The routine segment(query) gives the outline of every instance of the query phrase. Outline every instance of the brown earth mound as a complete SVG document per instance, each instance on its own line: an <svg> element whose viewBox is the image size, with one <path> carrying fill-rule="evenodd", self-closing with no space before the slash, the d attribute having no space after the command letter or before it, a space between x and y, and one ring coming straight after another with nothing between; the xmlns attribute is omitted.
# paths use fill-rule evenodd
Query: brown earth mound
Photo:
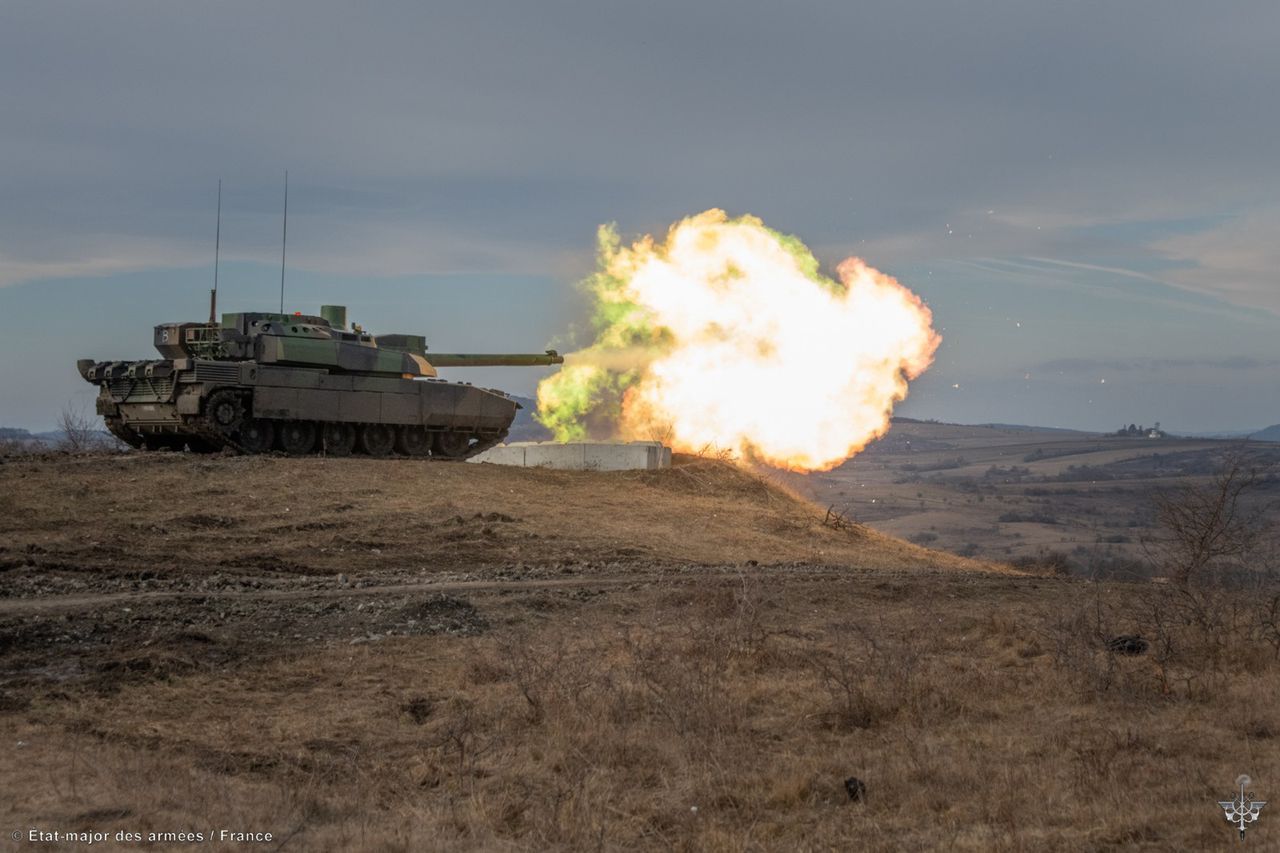
<svg viewBox="0 0 1280 853"><path fill-rule="evenodd" d="M130 455L16 460L0 466L0 562L11 590L25 578L46 585L64 581L70 591L82 591L114 578L141 584L252 573L259 580L289 575L326 576L412 575L520 567L587 568L634 562L676 564L797 563L901 569L917 566L993 570L999 567L936 553L887 537L845 519L835 519L780 486L719 461L680 456L669 470L599 473L419 462L261 457L202 457L185 454Z"/></svg>

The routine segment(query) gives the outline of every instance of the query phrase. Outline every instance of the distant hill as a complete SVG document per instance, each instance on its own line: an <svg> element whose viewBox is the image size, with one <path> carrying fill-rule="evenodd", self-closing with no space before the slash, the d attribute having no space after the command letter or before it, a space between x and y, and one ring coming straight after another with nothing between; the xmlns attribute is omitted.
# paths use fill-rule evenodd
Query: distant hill
<svg viewBox="0 0 1280 853"><path fill-rule="evenodd" d="M512 395L512 399L519 403L522 408L517 411L515 419L509 431L507 442L526 441L540 441L552 439L552 433L536 421L533 416L537 409L537 402L533 399Z"/></svg>
<svg viewBox="0 0 1280 853"><path fill-rule="evenodd" d="M1024 432L1046 432L1079 435L1093 435L1097 433L1068 428L1002 423L990 423L968 424L955 423L931 419L925 420L895 415L890 418L892 424L930 424L939 426L974 427Z"/></svg>
<svg viewBox="0 0 1280 853"><path fill-rule="evenodd" d="M1169 434L1183 438L1206 439L1222 439L1227 440L1248 438L1252 434L1248 431L1214 431L1204 432L1176 430L1168 430Z"/></svg>
<svg viewBox="0 0 1280 853"><path fill-rule="evenodd" d="M55 444L57 440L64 437L62 433L33 433L26 429L7 427L0 427L0 444L22 447L29 449L34 449Z"/></svg>
<svg viewBox="0 0 1280 853"><path fill-rule="evenodd" d="M1000 423L985 423L976 425L979 426L1012 431L1039 432L1047 432L1067 434L1094 434L1087 431L1066 428Z"/></svg>
<svg viewBox="0 0 1280 853"><path fill-rule="evenodd" d="M1198 432L1170 431L1171 433L1183 438L1234 440L1280 441L1280 424L1276 424L1259 431L1242 430L1228 431Z"/></svg>
<svg viewBox="0 0 1280 853"><path fill-rule="evenodd" d="M65 444L67 439L67 434L59 429L34 433L24 428L0 427L0 444L7 444L33 450L56 448ZM106 430L90 430L85 435L86 443L97 446L118 447L118 441Z"/></svg>
<svg viewBox="0 0 1280 853"><path fill-rule="evenodd" d="M1275 424L1255 433L1250 436L1251 440L1276 442L1280 442L1280 424Z"/></svg>

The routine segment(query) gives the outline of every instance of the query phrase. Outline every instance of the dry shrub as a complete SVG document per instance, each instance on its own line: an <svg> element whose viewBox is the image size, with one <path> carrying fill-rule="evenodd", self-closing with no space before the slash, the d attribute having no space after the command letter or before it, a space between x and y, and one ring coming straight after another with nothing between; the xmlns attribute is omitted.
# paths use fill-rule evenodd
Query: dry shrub
<svg viewBox="0 0 1280 853"><path fill-rule="evenodd" d="M500 682L509 677L509 666L500 659L495 652L489 651L489 653L478 653L472 656L467 664L466 673L466 681L472 685L486 685Z"/></svg>
<svg viewBox="0 0 1280 853"><path fill-rule="evenodd" d="M27 444L21 441L10 439L0 439L0 458L10 458L28 455L31 451Z"/></svg>
<svg viewBox="0 0 1280 853"><path fill-rule="evenodd" d="M1217 472L1205 482L1187 484L1153 496L1161 537L1144 543L1149 558L1166 572L1167 580L1136 585L1093 583L1050 616L1047 633L1054 649L1054 661L1078 690L1096 695L1112 692L1208 701L1241 675L1259 672L1280 663L1280 587L1271 571L1274 561L1271 514L1252 495L1267 481L1247 446L1231 447ZM1140 640L1141 649L1125 648Z"/></svg>
<svg viewBox="0 0 1280 853"><path fill-rule="evenodd" d="M1215 585L1254 571L1273 543L1274 506L1259 498L1270 482L1268 460L1256 456L1246 444L1236 444L1225 452L1218 470L1205 482L1190 481L1152 496L1159 533L1142 544L1151 561L1162 568L1174 584L1180 587Z"/></svg>
<svg viewBox="0 0 1280 853"><path fill-rule="evenodd" d="M550 624L535 633L515 629L493 640L478 661L463 669L475 695L438 704L430 714L426 744L433 762L426 777L456 812L457 835L487 847L516 836L537 847L600 848L608 837L643 839L662 845L690 835L696 814L689 811L687 786L693 782L708 792L732 787L718 767L749 755L739 743L745 736L744 675L768 642L749 595L730 588L694 593L680 620L652 618L642 625L619 625L588 636ZM497 798L484 780L494 764L520 784L504 784ZM498 833L490 839L478 834L482 829Z"/></svg>
<svg viewBox="0 0 1280 853"><path fill-rule="evenodd" d="M1101 781L1128 780L1141 775L1141 767L1154 755L1162 755L1163 749L1139 729L1132 727L1119 728L1103 728L1074 741L1071 747L1073 758L1074 782L1081 790L1089 790L1097 787Z"/></svg>
<svg viewBox="0 0 1280 853"><path fill-rule="evenodd" d="M1280 662L1280 586L1273 586L1269 589L1261 591L1254 599L1254 629L1259 640L1269 646L1274 661Z"/></svg>
<svg viewBox="0 0 1280 853"><path fill-rule="evenodd" d="M504 635L498 642L499 667L516 687L527 704L530 722L541 722L550 707L574 705L584 710L590 709L595 694L612 686L607 649L593 644L571 646L564 634L552 631L545 632L536 638L525 631L517 630Z"/></svg>
<svg viewBox="0 0 1280 853"><path fill-rule="evenodd" d="M1241 675L1255 674L1280 666L1280 588L1246 590L1221 586L1192 588L1171 584L1120 585L1094 582L1054 611L1041 634L1049 643L1054 663L1079 693L1097 698L1103 695L1209 701ZM1142 650L1127 653L1122 638L1138 638Z"/></svg>
<svg viewBox="0 0 1280 853"><path fill-rule="evenodd" d="M860 624L843 623L834 627L831 642L811 650L811 663L821 687L828 695L829 705L822 717L825 724L836 730L865 729L890 721L906 710L915 710L917 718L931 688L922 678L921 653L908 639L868 631Z"/></svg>
<svg viewBox="0 0 1280 853"><path fill-rule="evenodd" d="M736 731L741 725L740 707L731 700L728 670L733 652L719 626L692 623L684 628L660 632L631 632L625 638L625 647L628 655L627 682L639 692L632 697L637 702L631 710L663 720L668 731L683 737L705 736L713 737Z"/></svg>
<svg viewBox="0 0 1280 853"><path fill-rule="evenodd" d="M622 635L625 682L636 701L629 710L632 714L662 721L671 732L686 738L720 737L739 730L743 722L743 708L733 695L743 680L779 661L770 641L773 632L764 615L772 604L758 581L740 573L736 580L728 584L699 587L667 598L664 608L688 614L678 621L660 620L655 611L652 623L629 630Z"/></svg>
<svg viewBox="0 0 1280 853"><path fill-rule="evenodd" d="M1042 548L1036 554L1020 556L1011 561L1011 565L1016 569L1025 573L1065 576L1071 576L1074 571L1074 564L1070 556L1064 552L1056 550Z"/></svg>
<svg viewBox="0 0 1280 853"><path fill-rule="evenodd" d="M466 775L475 772L476 762L492 749L495 739L493 721L468 697L456 696L450 698L438 716L439 722L434 728L433 739L428 742L428 746L437 750L447 760L453 762L459 774Z"/></svg>
<svg viewBox="0 0 1280 853"><path fill-rule="evenodd" d="M1107 648L1108 639L1119 635L1116 608L1101 583L1090 583L1085 592L1076 592L1048 615L1040 633L1050 648L1053 662L1066 676L1071 686L1083 695L1090 696L1105 693L1116 687L1121 675L1116 655Z"/></svg>

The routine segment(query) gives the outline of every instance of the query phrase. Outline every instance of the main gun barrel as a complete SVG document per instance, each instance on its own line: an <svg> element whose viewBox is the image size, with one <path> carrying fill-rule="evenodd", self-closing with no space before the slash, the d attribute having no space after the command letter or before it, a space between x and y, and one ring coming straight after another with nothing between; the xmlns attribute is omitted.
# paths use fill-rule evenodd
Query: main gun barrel
<svg viewBox="0 0 1280 853"><path fill-rule="evenodd" d="M561 364L565 359L554 350L549 350L542 354L504 354L482 353L442 353L426 352L425 356L431 365L437 368L450 367L532 366Z"/></svg>

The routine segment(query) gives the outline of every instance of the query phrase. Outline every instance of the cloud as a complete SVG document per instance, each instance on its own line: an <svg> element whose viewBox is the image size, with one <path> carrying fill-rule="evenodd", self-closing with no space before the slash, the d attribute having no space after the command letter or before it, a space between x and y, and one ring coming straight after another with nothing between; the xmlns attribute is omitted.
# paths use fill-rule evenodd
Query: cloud
<svg viewBox="0 0 1280 853"><path fill-rule="evenodd" d="M1243 355L1212 359L1200 358L1139 358L1121 359L1063 358L1044 361L1034 368L1035 373L1082 374L1094 374L1110 372L1160 371L1200 369L1234 371L1272 370L1280 366L1280 359L1259 359Z"/></svg>
<svg viewBox="0 0 1280 853"><path fill-rule="evenodd" d="M592 228L583 228L582 250L493 227L471 229L414 217L394 217L381 210L354 214L323 205L299 211L291 186L288 257L289 268L358 278L448 274L466 272L557 276L576 281L590 269ZM17 255L0 251L0 288L46 279L102 277L154 269L213 265L215 215L209 210L198 240L188 235L142 236L131 234L78 234L71 238L35 239L16 244ZM224 263L247 261L276 266L280 263L281 213L234 210L224 205L220 257Z"/></svg>
<svg viewBox="0 0 1280 853"><path fill-rule="evenodd" d="M308 203L315 205L313 261L340 273L358 266L414 273L435 269L504 270L544 253L589 252L595 225L615 219L624 233L651 230L712 206L752 213L816 246L864 247L873 263L981 256L1053 258L1123 267L1088 252L1109 247L1076 231L1099 223L1240 209L1274 193L1272 140L1280 133L1280 114L1255 108L1270 98L1280 66L1269 37L1280 24L1280 7L1266 3L1230 16L1191 0L1126 4L1081 15L1069 6L997 0L978 9L939 2L925 14L899 3L811 1L745 15L730 0L655 0L642 17L566 0L432 5L390 1L354 15L345 4L293 1L161 7L124 0L110 5L83 3L72 16L54 4L16 4L0 12L0 105L7 127L0 139L0 252L8 261L6 281L84 269L117 269L119 250L86 252L86 244L155 240L157 266L206 243L215 181L227 178L226 212L248 225L228 249L246 256L274 254L280 172L291 169L301 251ZM356 233L381 228L378 241Z"/></svg>
<svg viewBox="0 0 1280 853"><path fill-rule="evenodd" d="M1163 273L1162 279L1185 289L1213 296L1238 305L1261 308L1280 315L1280 208L1268 208L1234 217L1218 226L1195 233L1171 237L1152 243L1152 249L1179 266Z"/></svg>
<svg viewBox="0 0 1280 853"><path fill-rule="evenodd" d="M16 258L0 253L0 288L41 279L96 277L158 268L190 266L212 260L208 249L199 255L194 247L177 242L157 240L129 240L121 239L110 245L84 246L79 254L72 256L58 255L42 258Z"/></svg>
<svg viewBox="0 0 1280 853"><path fill-rule="evenodd" d="M132 271L184 267L193 282L212 264L216 181L223 178L222 258L257 262L268 281L279 263L281 177L290 171L289 268L329 274L334 289L357 293L374 277L507 273L537 276L546 287L466 296L491 315L521 318L591 268L596 225L615 221L623 234L660 233L681 217L713 207L758 215L773 228L801 237L829 266L854 253L919 289L949 328L937 371L982 372L1081 352L1101 361L1122 355L1132 377L1163 369L1160 385L1185 384L1177 371L1203 370L1198 379L1262 399L1268 379L1249 365L1156 366L1160 355L1228 360L1221 351L1265 360L1277 326L1276 241L1280 111L1265 109L1280 84L1280 3L1246 0L1227 13L1198 0L1144 0L1088 6L997 0L977 4L823 0L744 6L734 0L651 0L641 13L618 4L561 0L436 3L390 0L360 8L333 0L227 0L214 4L0 2L0 300L12 321L58 323L70 336L97 333L102 305L128 305L147 288ZM0 377L15 407L27 388L80 380L50 359L47 374ZM73 327L56 295L70 288L86 299ZM564 330L560 305L540 319L548 336ZM29 351L10 334L9 365ZM1182 391L1189 409L1203 404L1203 389ZM103 276L86 287L46 279ZM1022 330L1001 319L1016 309Z"/></svg>

